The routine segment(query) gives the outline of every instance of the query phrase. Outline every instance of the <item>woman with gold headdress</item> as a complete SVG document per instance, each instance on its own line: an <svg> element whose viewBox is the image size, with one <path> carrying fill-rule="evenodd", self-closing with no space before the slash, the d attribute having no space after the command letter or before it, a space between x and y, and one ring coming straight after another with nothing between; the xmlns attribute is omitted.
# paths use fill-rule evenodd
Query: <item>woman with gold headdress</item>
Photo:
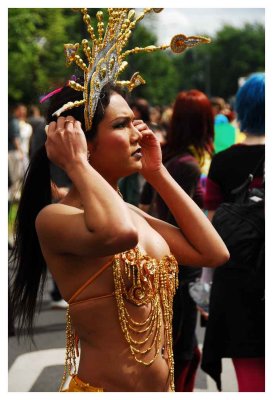
<svg viewBox="0 0 273 400"><path fill-rule="evenodd" d="M229 257L226 247L203 213L172 178L162 164L160 144L151 130L141 120L136 120L109 69L115 69L116 49L111 54L104 52L102 62L95 60L90 71L85 70L84 81L72 83L51 96L48 114L47 143L32 160L24 184L17 217L16 243L13 255L16 269L12 291L12 301L14 312L19 321L19 334L24 328L31 334L38 288L44 281L47 264L63 297L68 303L67 317L65 370L60 391L173 391L172 316L172 301L177 284L177 263L192 266L206 265L213 267L224 263ZM151 217L135 207L124 202L119 193L117 183L119 178L140 172L162 197L176 219L178 228ZM51 189L48 163L49 159L67 173L73 184L67 195L57 204L51 204ZM80 343L80 360L77 368L76 359ZM71 377L68 388L64 389L67 376ZM103 62L106 62L106 72L102 72ZM81 87L85 90L82 101ZM106 83L105 76L112 77ZM82 11L87 21L86 12Z"/></svg>

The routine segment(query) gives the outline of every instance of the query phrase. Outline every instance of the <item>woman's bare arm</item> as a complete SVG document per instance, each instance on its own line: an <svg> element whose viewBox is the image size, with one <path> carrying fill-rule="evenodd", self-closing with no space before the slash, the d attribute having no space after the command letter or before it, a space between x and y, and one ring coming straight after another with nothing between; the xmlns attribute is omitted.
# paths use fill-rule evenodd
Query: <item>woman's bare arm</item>
<svg viewBox="0 0 273 400"><path fill-rule="evenodd" d="M83 210L63 204L50 205L41 211L36 220L36 225L40 240L46 242L55 252L83 255L103 256L116 253L132 247L137 244L138 236L127 207L118 194L98 172L88 163L86 141L79 122L64 124L64 117L59 117L57 123L53 122L49 125L47 144L47 152L50 159L65 170L79 194Z"/></svg>
<svg viewBox="0 0 273 400"><path fill-rule="evenodd" d="M167 223L151 217L144 213L143 214L152 227L160 233L165 239L169 245L172 252L176 257L178 261L185 265L194 266L208 266L215 267L226 262L229 257L229 253L224 243L208 219L203 212L178 184L172 177L162 163L161 152L159 144L155 136L145 124L140 124L137 120L136 124L143 136L141 142L143 157L142 163L143 167L141 172L146 180L150 183L159 194L170 210L176 221L179 229Z"/></svg>

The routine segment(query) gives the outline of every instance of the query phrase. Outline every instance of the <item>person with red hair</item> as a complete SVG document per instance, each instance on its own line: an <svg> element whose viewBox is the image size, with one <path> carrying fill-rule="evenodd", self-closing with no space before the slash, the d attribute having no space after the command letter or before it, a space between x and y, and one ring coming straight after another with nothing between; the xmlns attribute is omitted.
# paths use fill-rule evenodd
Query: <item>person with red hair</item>
<svg viewBox="0 0 273 400"><path fill-rule="evenodd" d="M202 92L193 88L192 90L180 92L177 96L174 104L173 111L167 138L167 144L165 155L165 161L182 152L189 151L197 160L201 167L203 164L206 152L207 152L211 155L213 151L214 125L213 113L211 104L207 96Z"/></svg>
<svg viewBox="0 0 273 400"><path fill-rule="evenodd" d="M176 98L167 138L167 143L164 150L164 163L169 172L176 181L197 204L201 208L203 208L204 187L201 182L201 172L205 165L206 160L210 159L213 152L214 126L213 111L208 97L202 92L198 90L181 91ZM174 299L173 332L173 346L175 366L175 390L182 392L191 392L194 388L196 373L201 357L195 333L197 314L196 304L189 295L189 285L201 276L202 268L191 268L186 265L180 266L179 271L179 286ZM158 217L177 226L175 219L168 207L158 194L157 199L157 207Z"/></svg>

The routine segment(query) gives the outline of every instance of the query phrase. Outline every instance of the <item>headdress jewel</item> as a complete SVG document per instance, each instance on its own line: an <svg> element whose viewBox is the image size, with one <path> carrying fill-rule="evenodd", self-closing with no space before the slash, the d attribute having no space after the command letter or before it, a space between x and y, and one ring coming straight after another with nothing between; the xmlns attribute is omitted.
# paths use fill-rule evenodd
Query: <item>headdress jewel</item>
<svg viewBox="0 0 273 400"><path fill-rule="evenodd" d="M53 114L58 116L65 111L83 105L86 130L90 129L101 91L107 83L112 83L118 86L125 87L130 91L141 84L146 83L139 73L135 72L129 81L119 81L118 76L124 71L128 64L125 58L131 54L143 52L152 52L158 50L164 50L170 48L175 53L182 53L186 48L190 48L202 43L209 43L210 39L205 37L197 36L192 36L188 37L182 34L178 34L172 38L170 45L163 45L159 46L151 45L143 48L139 47L129 50L123 51L137 23L143 19L145 15L153 11L157 13L161 12L163 8L145 8L141 14L137 16L134 9L122 8L108 8L108 23L105 30L103 19L103 11L98 11L96 15L97 23L97 35L95 34L87 8L74 8L73 11L80 11L83 16L83 20L86 25L92 44L89 44L88 39L83 39L81 43L87 62L86 64L77 53L79 48L79 43L73 44L64 44L67 66L74 62L84 71L84 86L73 80L69 81L68 85L75 90L83 92L83 99L75 102L69 102L65 104Z"/></svg>

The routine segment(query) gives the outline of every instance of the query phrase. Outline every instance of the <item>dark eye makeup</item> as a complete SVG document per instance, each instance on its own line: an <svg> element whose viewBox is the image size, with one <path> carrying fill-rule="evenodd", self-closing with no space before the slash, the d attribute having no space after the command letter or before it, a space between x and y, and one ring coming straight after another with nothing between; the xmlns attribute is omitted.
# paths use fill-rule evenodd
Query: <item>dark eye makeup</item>
<svg viewBox="0 0 273 400"><path fill-rule="evenodd" d="M115 121L112 126L113 126L114 129L119 129L124 128L129 125L132 121L131 118L127 117L123 118L121 118Z"/></svg>
<svg viewBox="0 0 273 400"><path fill-rule="evenodd" d="M122 128L126 127L127 123L127 121L121 121L114 123L113 126L114 129Z"/></svg>

